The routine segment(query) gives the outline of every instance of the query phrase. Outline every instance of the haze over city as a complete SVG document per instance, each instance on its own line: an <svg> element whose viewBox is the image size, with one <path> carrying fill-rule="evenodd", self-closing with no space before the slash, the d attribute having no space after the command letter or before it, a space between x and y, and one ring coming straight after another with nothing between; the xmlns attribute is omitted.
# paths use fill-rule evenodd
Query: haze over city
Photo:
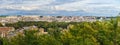
<svg viewBox="0 0 120 45"><path fill-rule="evenodd" d="M50 15L55 16L115 16L119 14L120 10L120 6L119 3L120 5L120 0L0 0L0 15L40 15L44 16L48 15L52 16Z"/></svg>

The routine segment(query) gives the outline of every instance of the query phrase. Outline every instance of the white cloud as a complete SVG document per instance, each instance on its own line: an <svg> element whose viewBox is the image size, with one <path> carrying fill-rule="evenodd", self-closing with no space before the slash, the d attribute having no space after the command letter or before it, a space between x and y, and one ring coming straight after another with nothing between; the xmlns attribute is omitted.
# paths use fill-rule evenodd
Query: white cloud
<svg viewBox="0 0 120 45"><path fill-rule="evenodd" d="M4 2L3 0L4 4L0 4L0 9L10 9L23 10L31 10L42 9L42 7L44 7L46 5L51 3L55 1L56 0L23 0L19 1L11 0L12 1L8 0L4 0ZM17 2L18 2L18 3L17 4Z"/></svg>
<svg viewBox="0 0 120 45"><path fill-rule="evenodd" d="M25 5L21 6L11 5L7 5L5 6L1 6L0 8L3 9L12 9L16 10L14 9L19 10L32 10L39 9L39 6L32 6L34 5L30 6L23 6Z"/></svg>
<svg viewBox="0 0 120 45"><path fill-rule="evenodd" d="M94 10L94 8L98 8L102 7L100 8L107 7L111 7L118 8L119 10L120 5L116 5L115 1L116 2L117 1L111 0L107 1L103 0L97 1L99 0L77 0L76 2L72 2L68 3L68 2L64 4L57 5L53 6L45 6L51 4L51 3L55 3L57 1L55 0L10 0L12 1L8 0L4 0L2 1L6 3L4 4L0 4L0 8L14 9L19 10L37 10L35 9L44 10L60 10L73 11L77 11L82 10L88 12L93 12L90 10ZM60 1L63 2L65 1Z"/></svg>
<svg viewBox="0 0 120 45"><path fill-rule="evenodd" d="M113 10L115 9L115 11L117 7L119 10L120 4L119 6L117 2L116 4L116 0L111 0L107 1L103 0L97 1L99 0L85 0L81 1L70 3L65 4L61 5L57 5L55 6L56 10L60 10L73 11L77 11L82 10L86 12L96 12L92 10L100 10L98 9L103 8L103 10L109 10L109 8ZM108 7L108 9L104 9L104 7ZM110 11L111 11L111 10L110 9Z"/></svg>
<svg viewBox="0 0 120 45"><path fill-rule="evenodd" d="M86 3L88 1L79 1L77 2L69 3L61 5L57 5L55 6L56 10L60 10L73 11L77 11L83 9L84 5L87 5L83 3Z"/></svg>
<svg viewBox="0 0 120 45"><path fill-rule="evenodd" d="M30 11L34 10L35 12L35 10L40 11L38 10L43 11L47 11L52 12L53 11L53 13L57 13L55 12L54 11L58 10L57 11L65 10L66 11L70 11L68 12L72 11L70 12L75 11L81 11L81 10L87 13L107 13L105 12L110 13L112 13L114 11L120 11L120 4L119 6L120 2L119 4L120 1L114 0L108 0L110 1L102 0L64 0L66 1L62 0L1 0L0 3L0 10L2 9L6 9L21 10ZM7 12L6 10L3 10L1 11L0 12L4 11L3 12L5 12L6 11Z"/></svg>

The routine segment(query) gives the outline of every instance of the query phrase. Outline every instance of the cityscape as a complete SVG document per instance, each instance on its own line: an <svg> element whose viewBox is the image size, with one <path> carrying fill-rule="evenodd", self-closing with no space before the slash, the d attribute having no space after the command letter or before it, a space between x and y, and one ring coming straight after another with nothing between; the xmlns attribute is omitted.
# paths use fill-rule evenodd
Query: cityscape
<svg viewBox="0 0 120 45"><path fill-rule="evenodd" d="M120 0L0 0L0 45L120 45Z"/></svg>
<svg viewBox="0 0 120 45"><path fill-rule="evenodd" d="M57 21L57 22L84 22L85 21L85 22L94 22L98 20L102 20L102 19L109 19L113 17L104 17L105 16L97 17L97 16L36 16L36 15L28 15L28 16L5 16L3 17L2 16L0 17L0 21L1 23L15 23L20 21L47 21L47 22L53 22L53 21ZM114 18L114 17L113 18Z"/></svg>
<svg viewBox="0 0 120 45"><path fill-rule="evenodd" d="M39 28L36 27L38 26L32 25L27 27L23 27L19 29L20 28L16 29L14 28L16 27L6 27L6 24L9 23L16 23L21 21L26 22L41 22L39 21L43 22L41 21L46 22L90 22L103 21L109 19L111 19L113 17L104 17L90 16L40 16L32 15L22 16L18 15L20 16L1 16L0 18L0 22L3 27L0 27L1 37L5 37L8 36L6 37L13 36L14 36L19 32L23 33L25 29L26 30L31 29L29 30L33 29L34 31L34 29L38 30L39 29L39 31L41 31L43 33L47 34L47 32L44 32L44 28ZM115 18L114 16L113 19L114 18Z"/></svg>

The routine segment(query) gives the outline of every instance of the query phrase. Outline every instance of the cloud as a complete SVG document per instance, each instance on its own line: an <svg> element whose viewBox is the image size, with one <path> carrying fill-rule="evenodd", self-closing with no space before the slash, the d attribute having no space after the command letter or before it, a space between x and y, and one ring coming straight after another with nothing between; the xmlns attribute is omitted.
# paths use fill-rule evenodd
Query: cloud
<svg viewBox="0 0 120 45"><path fill-rule="evenodd" d="M19 10L32 10L39 9L39 6L33 6L35 5L29 6L23 6L25 5L21 6L11 5L7 5L5 6L1 6L0 8L3 9L12 9L16 10L14 9Z"/></svg>
<svg viewBox="0 0 120 45"><path fill-rule="evenodd" d="M101 14L106 15L104 14L109 15L107 14L111 15L110 14L112 15L117 14L120 10L120 4L119 6L120 2L119 4L120 1L118 0L108 0L110 1L102 0L97 1L99 0L1 0L0 3L0 14L6 14L4 13L11 14L19 14L21 13L26 14L30 13L31 14L39 14L45 12L49 15L49 14L58 15L65 15L63 14L68 15L78 15L80 14L85 15L83 14L90 15L103 15ZM72 13L73 12L75 13Z"/></svg>
<svg viewBox="0 0 120 45"><path fill-rule="evenodd" d="M56 10L68 10L68 11L75 11L76 10L77 11L77 10L85 10L88 11L89 9L91 9L91 8L103 8L103 7L108 7L108 8L110 7L111 8L112 7L116 8L116 7L120 7L119 5L116 5L116 3L114 3L115 1L114 0L111 0L107 2L107 1L104 1L105 0L99 1L99 2L97 0L84 0L84 1L77 1L77 2L73 2L73 3L67 3L67 4L63 4L63 5L57 5L55 6L56 7ZM112 3L113 2L113 3Z"/></svg>
<svg viewBox="0 0 120 45"><path fill-rule="evenodd" d="M55 0L55 2L50 5L59 5L69 3L77 2L78 1L83 1L81 0Z"/></svg>
<svg viewBox="0 0 120 45"><path fill-rule="evenodd" d="M40 9L46 5L51 3L55 0L3 0L0 2L4 2L0 4L0 8L2 9L6 8L4 9L10 9L23 10L33 10Z"/></svg>
<svg viewBox="0 0 120 45"><path fill-rule="evenodd" d="M91 13L92 14L93 13L95 15L95 14L103 14L104 15L104 14L114 14L115 15L118 14L120 12L120 5L119 5L120 3L118 3L118 1L115 0L109 0L110 1L100 0L99 2L98 0L82 0L82 1L72 2L72 3L66 3L67 4L57 5L55 7L56 10L66 10L66 11L81 11L81 10L87 13ZM120 2L120 1L119 2Z"/></svg>

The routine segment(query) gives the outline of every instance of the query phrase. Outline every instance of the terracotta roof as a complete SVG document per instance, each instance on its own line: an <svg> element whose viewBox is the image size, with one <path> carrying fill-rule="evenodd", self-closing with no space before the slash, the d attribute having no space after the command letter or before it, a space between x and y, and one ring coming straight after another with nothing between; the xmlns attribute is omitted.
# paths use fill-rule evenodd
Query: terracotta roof
<svg viewBox="0 0 120 45"><path fill-rule="evenodd" d="M0 32L5 32L13 29L13 27L0 27Z"/></svg>

